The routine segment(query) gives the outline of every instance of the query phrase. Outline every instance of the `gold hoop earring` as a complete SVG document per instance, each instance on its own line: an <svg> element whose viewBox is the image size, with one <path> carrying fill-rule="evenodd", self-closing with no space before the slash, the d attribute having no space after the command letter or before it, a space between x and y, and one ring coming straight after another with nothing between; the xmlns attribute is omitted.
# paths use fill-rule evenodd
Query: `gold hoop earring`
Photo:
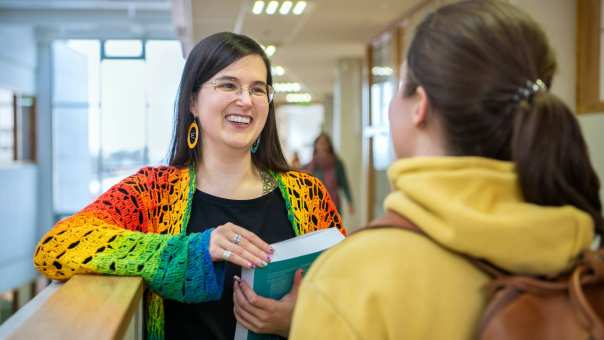
<svg viewBox="0 0 604 340"><path fill-rule="evenodd" d="M193 149L196 148L199 138L199 128L195 118L194 118L193 122L189 125L187 136L187 142L189 149Z"/></svg>

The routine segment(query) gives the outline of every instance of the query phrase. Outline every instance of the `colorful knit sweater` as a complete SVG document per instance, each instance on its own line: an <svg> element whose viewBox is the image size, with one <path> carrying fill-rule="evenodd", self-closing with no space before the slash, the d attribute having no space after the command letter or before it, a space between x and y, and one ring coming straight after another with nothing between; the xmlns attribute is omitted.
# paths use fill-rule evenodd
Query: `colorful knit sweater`
<svg viewBox="0 0 604 340"><path fill-rule="evenodd" d="M190 168L162 167L147 167L118 183L78 213L57 223L40 241L35 251L34 262L35 268L51 279L65 280L76 274L92 273L112 275L141 276L150 289L145 297L147 310L147 338L152 339L162 339L164 333L163 302L162 297L189 303L217 300L221 296L224 279L223 262L213 263L208 251L209 241L212 229L199 233L186 233L194 193L196 189L196 173ZM347 234L339 215L323 184L312 176L299 172L273 173L286 205L291 226L297 235L332 226L338 227L342 233Z"/></svg>

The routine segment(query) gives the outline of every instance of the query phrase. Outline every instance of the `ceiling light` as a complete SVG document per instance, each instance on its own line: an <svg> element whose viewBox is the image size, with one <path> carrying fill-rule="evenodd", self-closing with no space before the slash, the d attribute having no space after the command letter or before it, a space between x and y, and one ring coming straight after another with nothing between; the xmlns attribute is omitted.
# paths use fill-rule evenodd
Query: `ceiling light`
<svg viewBox="0 0 604 340"><path fill-rule="evenodd" d="M281 5L280 10L279 8L279 13L283 15L287 15L291 9L293 4L292 1L284 1Z"/></svg>
<svg viewBox="0 0 604 340"><path fill-rule="evenodd" d="M377 76L391 76L393 73L393 69L389 67L374 66L372 69L372 75Z"/></svg>
<svg viewBox="0 0 604 340"><path fill-rule="evenodd" d="M285 69L281 66L275 66L271 67L271 72L273 76L283 76L285 73Z"/></svg>
<svg viewBox="0 0 604 340"><path fill-rule="evenodd" d="M306 1L298 1L294 7L292 13L296 15L298 15L302 14L307 5Z"/></svg>
<svg viewBox="0 0 604 340"><path fill-rule="evenodd" d="M270 57L276 52L276 47L273 45L263 46L265 45L260 44L261 47L267 56Z"/></svg>
<svg viewBox="0 0 604 340"><path fill-rule="evenodd" d="M264 50L268 57L271 57L276 51L276 47L273 45L268 45Z"/></svg>
<svg viewBox="0 0 604 340"><path fill-rule="evenodd" d="M264 8L265 3L263 2L265 1L257 1L254 3L253 10L252 8L253 13L257 15L261 14Z"/></svg>
<svg viewBox="0 0 604 340"><path fill-rule="evenodd" d="M286 99L287 102L294 103L308 103L312 101L312 96L308 93L289 93L291 94L287 94Z"/></svg>
<svg viewBox="0 0 604 340"><path fill-rule="evenodd" d="M266 9L266 14L271 15L273 15L277 10L279 3L278 1L270 1L267 6Z"/></svg>
<svg viewBox="0 0 604 340"><path fill-rule="evenodd" d="M276 92L299 92L301 89L301 85L298 83L286 82L282 83L278 82L280 83L274 83L273 86Z"/></svg>

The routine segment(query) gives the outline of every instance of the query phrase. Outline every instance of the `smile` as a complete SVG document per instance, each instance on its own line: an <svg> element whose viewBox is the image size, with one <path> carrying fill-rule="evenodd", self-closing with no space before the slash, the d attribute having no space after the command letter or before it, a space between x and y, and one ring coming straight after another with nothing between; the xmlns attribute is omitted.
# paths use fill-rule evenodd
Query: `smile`
<svg viewBox="0 0 604 340"><path fill-rule="evenodd" d="M228 121L232 123L240 124L244 124L246 125L251 123L252 119L250 116L239 115L233 114L229 114L224 118Z"/></svg>

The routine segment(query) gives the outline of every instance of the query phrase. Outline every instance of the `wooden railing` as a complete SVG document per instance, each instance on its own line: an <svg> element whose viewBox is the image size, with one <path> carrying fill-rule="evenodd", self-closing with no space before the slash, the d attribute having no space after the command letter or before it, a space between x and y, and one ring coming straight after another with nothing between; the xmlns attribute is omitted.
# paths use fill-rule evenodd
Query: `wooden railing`
<svg viewBox="0 0 604 340"><path fill-rule="evenodd" d="M100 340L119 339L138 340L143 338L143 283L140 277L123 277L88 275L76 275L64 284L54 282L3 324L0 328L0 339L14 340L19 339L47 340L56 339Z"/></svg>

